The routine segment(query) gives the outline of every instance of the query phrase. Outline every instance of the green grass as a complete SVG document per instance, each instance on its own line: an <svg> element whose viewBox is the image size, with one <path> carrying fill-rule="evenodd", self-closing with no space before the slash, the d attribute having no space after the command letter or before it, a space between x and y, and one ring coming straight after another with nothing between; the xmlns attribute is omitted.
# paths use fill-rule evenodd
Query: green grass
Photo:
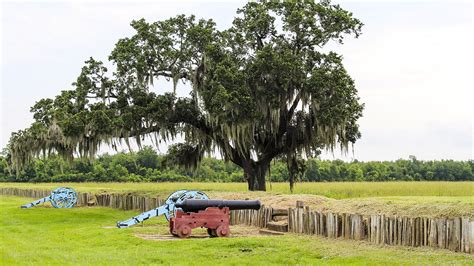
<svg viewBox="0 0 474 266"><path fill-rule="evenodd" d="M297 183L295 187L294 194L308 194L319 195L331 198L340 199L350 198L373 197L414 196L442 196L446 197L459 196L470 197L474 196L474 182L331 182L329 183ZM172 192L181 189L194 189L209 192L247 192L247 185L244 183L199 183L195 182L193 183L38 183L34 184L30 183L0 183L0 187L22 187L48 189L52 189L59 186L70 186L79 191L88 192L98 192L102 191L113 192L130 192L162 196L166 196ZM291 194L288 183L273 183L267 186L268 191L267 194Z"/></svg>
<svg viewBox="0 0 474 266"><path fill-rule="evenodd" d="M31 200L27 198L0 196L0 265L48 265L71 264L105 265L166 264L224 265L313 264L399 265L428 264L450 265L454 264L463 265L472 264L474 257L470 255L426 248L382 247L357 241L331 240L313 236L300 236L291 234L282 236L198 239L192 239L169 241L160 241L144 240L133 235L137 233L158 233L163 234L167 231L165 220L156 218L148 221L145 227L138 226L126 229L106 228L114 225L116 221L126 219L136 214L136 212L115 210L106 208L88 208L58 209L43 207L37 207L29 209L20 209L19 206Z"/></svg>

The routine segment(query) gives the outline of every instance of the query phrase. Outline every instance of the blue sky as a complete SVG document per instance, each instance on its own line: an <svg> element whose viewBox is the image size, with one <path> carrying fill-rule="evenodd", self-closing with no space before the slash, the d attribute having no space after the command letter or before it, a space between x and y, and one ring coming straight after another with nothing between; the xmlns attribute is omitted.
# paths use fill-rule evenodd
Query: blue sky
<svg viewBox="0 0 474 266"><path fill-rule="evenodd" d="M355 80L362 101L366 106L364 117L360 120L362 139L357 142L352 153L346 155L325 153L323 158L335 158L367 160L394 160L414 155L422 159L474 159L473 108L472 100L473 54L473 8L470 2L369 2L337 2L364 22L363 35L358 39L348 39L343 46L335 45L328 48L343 54L348 71ZM80 1L70 2L59 1L11 2L2 2L1 11L1 33L0 148L5 146L12 131L28 127L33 120L29 109L40 98L54 97L61 90L70 89L84 63L90 56L105 61L117 40L133 33L129 24L131 20L143 17L150 21L160 20L179 14L194 14L198 17L213 18L221 29L229 26L238 7L242 6L244 2L189 1L123 2ZM186 95L189 89L183 86L178 89L179 95ZM167 146L161 145L160 150L165 151Z"/></svg>

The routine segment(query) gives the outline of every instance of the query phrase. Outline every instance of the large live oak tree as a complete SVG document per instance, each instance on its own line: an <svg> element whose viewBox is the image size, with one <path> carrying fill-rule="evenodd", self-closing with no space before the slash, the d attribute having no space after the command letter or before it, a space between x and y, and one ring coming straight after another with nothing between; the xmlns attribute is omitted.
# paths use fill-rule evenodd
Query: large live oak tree
<svg viewBox="0 0 474 266"><path fill-rule="evenodd" d="M63 91L54 99L42 99L31 108L35 121L30 128L13 133L9 145L12 164L18 172L36 156L56 153L70 159L75 155L87 158L93 158L102 143L116 147L125 141L128 146L131 139L139 145L145 136L150 136L156 142L173 140L182 135L184 142L170 146L167 162L195 168L205 154L219 151L223 158L243 167L249 190L266 190L265 179L272 159L286 160L289 169L291 188L295 179L304 169L303 158L318 155L321 150L339 147L345 150L360 137L357 121L362 115L363 106L359 101L354 83L342 64L342 57L334 52L325 52L323 48L330 42L342 42L345 35L359 36L362 23L340 7L324 1L318 3L294 1L290 2L252 2L239 9L231 27L223 31L217 30L212 20L200 20L182 15L167 20L149 23L142 19L131 23L136 32L132 37L119 40L108 58L117 68L109 75L102 62L91 59L87 61L71 90ZM152 84L162 77L173 81L174 93L154 93L161 90ZM177 82L188 83L192 89L189 97L176 97Z"/></svg>

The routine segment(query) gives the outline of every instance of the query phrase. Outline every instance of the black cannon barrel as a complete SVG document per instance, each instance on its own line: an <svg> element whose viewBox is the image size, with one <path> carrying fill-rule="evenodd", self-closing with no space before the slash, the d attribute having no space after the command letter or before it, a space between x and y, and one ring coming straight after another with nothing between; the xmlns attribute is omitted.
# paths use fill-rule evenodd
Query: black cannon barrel
<svg viewBox="0 0 474 266"><path fill-rule="evenodd" d="M220 208L227 207L231 210L250 209L259 210L261 206L260 200L205 200L191 199L187 199L182 202L175 205L177 208L181 208L185 212L196 212L202 210L204 210L209 207L218 207Z"/></svg>

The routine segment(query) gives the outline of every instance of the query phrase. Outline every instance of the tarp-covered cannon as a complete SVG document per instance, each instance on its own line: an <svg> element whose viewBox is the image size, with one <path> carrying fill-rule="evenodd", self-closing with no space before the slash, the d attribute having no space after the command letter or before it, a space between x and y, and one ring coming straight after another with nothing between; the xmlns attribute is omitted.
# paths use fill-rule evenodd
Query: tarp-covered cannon
<svg viewBox="0 0 474 266"><path fill-rule="evenodd" d="M166 219L169 221L171 217L175 216L176 209L175 205L180 203L187 199L209 199L207 195L201 191L185 190L176 191L169 196L165 202L165 204L156 208L138 215L128 220L116 223L118 228L123 228L131 226L144 221L150 218L162 215L165 215Z"/></svg>
<svg viewBox="0 0 474 266"><path fill-rule="evenodd" d="M76 191L72 188L66 187L59 187L52 191L51 195L43 198L21 206L21 208L30 208L37 205L48 202L51 202L51 205L56 208L71 208L76 205L77 201L77 195Z"/></svg>

